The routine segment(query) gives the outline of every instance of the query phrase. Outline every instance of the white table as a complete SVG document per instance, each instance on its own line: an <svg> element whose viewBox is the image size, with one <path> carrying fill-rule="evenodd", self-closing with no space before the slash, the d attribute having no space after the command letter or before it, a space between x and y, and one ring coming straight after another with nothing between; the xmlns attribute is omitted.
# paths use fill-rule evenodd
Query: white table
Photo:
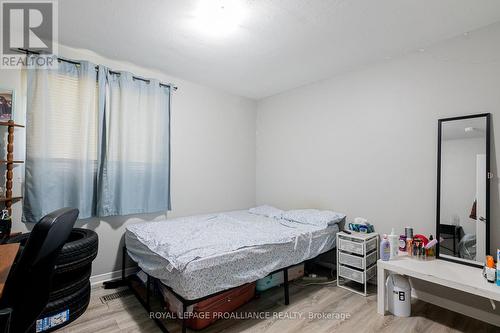
<svg viewBox="0 0 500 333"><path fill-rule="evenodd" d="M377 310L379 314L386 315L387 301L385 283L389 273L393 272L440 285L467 293L483 297L489 299L494 307L495 305L494 301L500 301L500 287L493 283L487 282L482 275L482 269L438 259L434 260L420 260L405 256L401 256L393 260L387 261L378 260L377 267ZM459 312L459 310L450 309Z"/></svg>

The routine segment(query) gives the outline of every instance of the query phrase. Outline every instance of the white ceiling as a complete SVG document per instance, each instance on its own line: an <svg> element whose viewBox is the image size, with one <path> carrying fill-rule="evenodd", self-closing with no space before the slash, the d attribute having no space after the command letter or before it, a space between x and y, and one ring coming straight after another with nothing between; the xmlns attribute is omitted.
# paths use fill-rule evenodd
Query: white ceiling
<svg viewBox="0 0 500 333"><path fill-rule="evenodd" d="M445 39L500 21L500 0L260 0L65 0L59 2L59 39L62 44L93 50L105 56L159 69L171 75L228 91L239 95L258 99L329 77L341 72L414 51ZM226 29L223 34L215 34L209 22L203 22L206 26L201 26L196 14L201 1L213 3L216 9L238 5L240 9L236 14L235 29ZM223 13L232 13L228 8Z"/></svg>

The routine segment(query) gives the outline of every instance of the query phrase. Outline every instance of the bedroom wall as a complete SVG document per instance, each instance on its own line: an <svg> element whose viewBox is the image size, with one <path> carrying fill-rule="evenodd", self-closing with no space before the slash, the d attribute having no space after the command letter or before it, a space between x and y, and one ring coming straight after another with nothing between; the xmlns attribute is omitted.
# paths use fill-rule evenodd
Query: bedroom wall
<svg viewBox="0 0 500 333"><path fill-rule="evenodd" d="M108 66L115 70L126 70L140 76L156 78L162 81L175 83L179 88L173 95L172 104L172 152L171 189L173 210L169 213L169 217L188 215L217 211L247 208L255 204L255 101L232 95L173 77L158 71L137 66L130 63L109 59L90 51L60 46L60 56L75 59L82 59ZM164 215L156 214L145 215L125 216L83 220L78 222L78 226L93 229L99 234L100 240L99 254L93 265L94 281L111 277L108 273L121 269L120 251L125 225L137 222L164 218ZM0 87L10 87L15 89L18 96L16 103L15 118L21 123L25 122L26 89L20 72L12 70L0 70ZM22 205L18 202L13 209L14 224L13 231L26 231L32 227L20 222ZM24 130L18 130L19 134L16 138L16 156L24 157ZM20 193L22 186L23 168L18 166L15 173L15 189Z"/></svg>
<svg viewBox="0 0 500 333"><path fill-rule="evenodd" d="M485 112L493 113L493 133L492 170L496 177L492 181L491 201L492 205L492 249L500 245L500 216L498 174L498 155L494 148L500 146L500 138L496 135L500 128L500 23L406 56L309 85L259 101L257 108L257 204L268 203L284 208L303 207L316 207L329 208L346 213L351 219L360 215L373 222L380 233L388 232L395 226L397 232L402 232L404 226L411 225L419 232L427 234L435 232L437 122L439 118Z"/></svg>
<svg viewBox="0 0 500 333"><path fill-rule="evenodd" d="M486 112L492 113L492 146L491 165L494 178L491 182L491 251L500 246L499 164L500 128L500 23L485 28L408 55L337 76L259 101L257 108L257 204L267 203L282 208L312 207L327 208L346 213L349 220L357 216L367 217L380 233L388 233L393 226L399 234L406 225L413 226L418 233L435 234L437 127L437 119L446 117ZM481 301L483 310L492 312L487 300ZM439 294L439 289L428 292Z"/></svg>

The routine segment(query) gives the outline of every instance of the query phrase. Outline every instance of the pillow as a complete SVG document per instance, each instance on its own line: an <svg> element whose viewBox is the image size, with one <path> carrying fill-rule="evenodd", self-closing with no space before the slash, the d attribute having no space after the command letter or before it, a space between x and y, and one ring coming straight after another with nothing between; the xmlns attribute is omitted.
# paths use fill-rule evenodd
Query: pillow
<svg viewBox="0 0 500 333"><path fill-rule="evenodd" d="M275 207L267 205L263 205L249 209L249 213L257 215L260 215L273 218L281 219L284 213L284 211Z"/></svg>
<svg viewBox="0 0 500 333"><path fill-rule="evenodd" d="M284 219L296 222L305 224L309 224L321 227L325 227L339 222L346 217L344 214L338 213L331 211L327 210L307 209L303 209L301 210L294 210L286 211L283 215Z"/></svg>

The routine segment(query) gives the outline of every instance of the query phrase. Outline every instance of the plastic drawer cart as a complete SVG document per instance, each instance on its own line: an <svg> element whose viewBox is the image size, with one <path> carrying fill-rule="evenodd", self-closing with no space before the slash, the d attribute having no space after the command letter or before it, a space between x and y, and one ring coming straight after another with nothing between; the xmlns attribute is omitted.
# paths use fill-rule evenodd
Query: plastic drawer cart
<svg viewBox="0 0 500 333"><path fill-rule="evenodd" d="M368 281L375 277L379 250L378 233L361 233L353 232L349 234L340 231L337 235L337 285L341 287L362 295L367 297L367 285ZM352 282L356 282L360 287L359 289L355 288Z"/></svg>

